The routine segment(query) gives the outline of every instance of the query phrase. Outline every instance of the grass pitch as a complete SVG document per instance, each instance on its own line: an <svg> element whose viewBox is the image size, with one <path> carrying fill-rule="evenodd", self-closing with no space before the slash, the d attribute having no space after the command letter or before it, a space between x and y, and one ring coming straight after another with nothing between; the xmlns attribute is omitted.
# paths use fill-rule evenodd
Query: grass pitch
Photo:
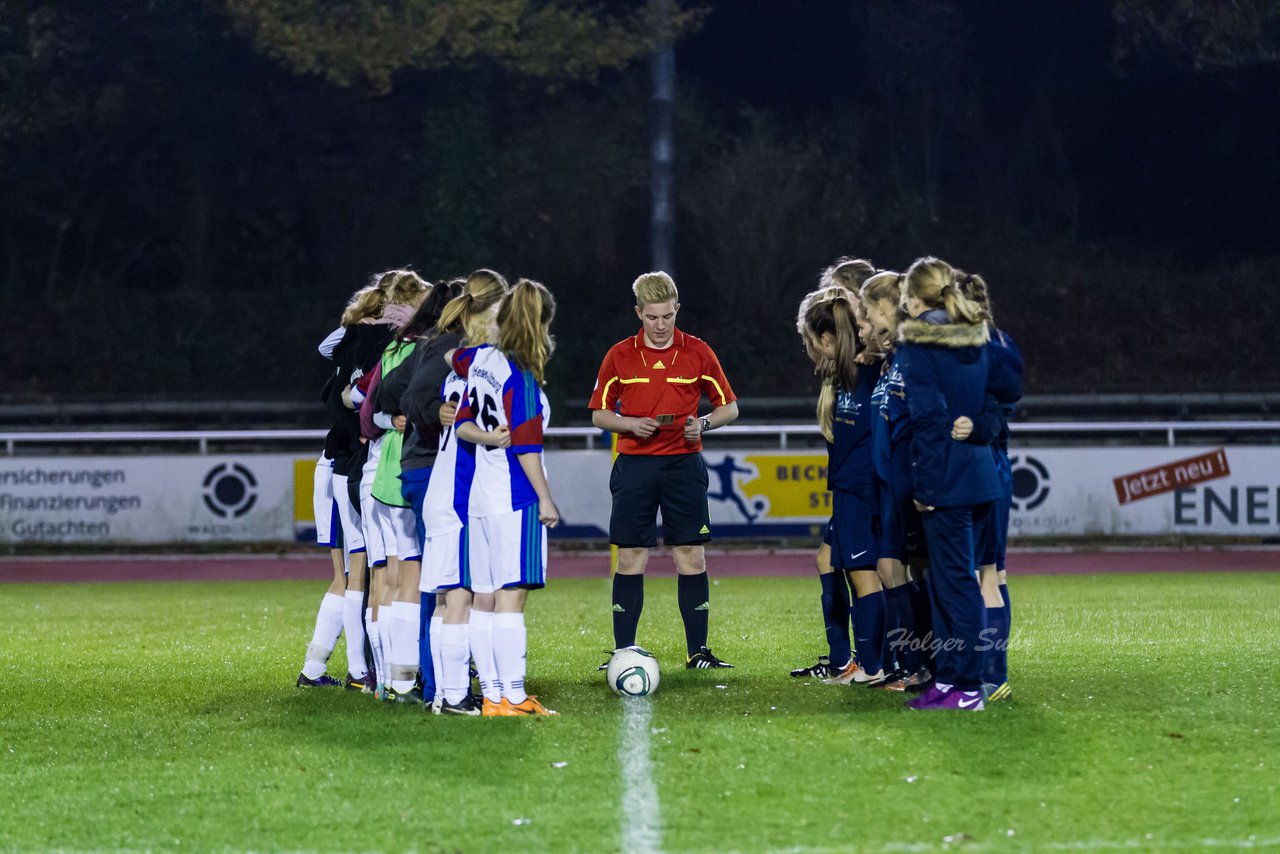
<svg viewBox="0 0 1280 854"><path fill-rule="evenodd" d="M530 688L563 715L539 720L439 718L356 694L293 687L325 582L6 585L0 591L10 623L0 651L0 849L612 851L627 838L647 839L666 851L806 851L1135 847L1160 849L1280 845L1280 679L1280 574L1015 577L1011 701L978 714L908 712L900 695L795 681L786 674L821 651L814 579L727 579L713 586L712 644L737 670L685 672L673 579L650 578L640 636L665 666L646 732L659 818L648 834L626 837L628 823L646 814L623 796L623 707L594 670L609 639L607 580L557 581L530 599Z"/></svg>

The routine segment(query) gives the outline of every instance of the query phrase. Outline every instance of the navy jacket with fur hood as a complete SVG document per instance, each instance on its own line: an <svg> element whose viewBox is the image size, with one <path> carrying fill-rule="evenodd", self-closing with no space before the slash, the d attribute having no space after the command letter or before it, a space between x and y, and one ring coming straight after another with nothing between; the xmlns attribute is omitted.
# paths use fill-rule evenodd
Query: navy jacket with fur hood
<svg viewBox="0 0 1280 854"><path fill-rule="evenodd" d="M990 393L998 400L1007 395L998 372L993 377L987 324L953 323L945 311L933 310L900 325L900 347L894 362L902 371L912 428L911 467L914 498L923 504L938 507L973 506L998 499L1002 491L990 445L952 440L950 433L954 420L963 415L980 422Z"/></svg>

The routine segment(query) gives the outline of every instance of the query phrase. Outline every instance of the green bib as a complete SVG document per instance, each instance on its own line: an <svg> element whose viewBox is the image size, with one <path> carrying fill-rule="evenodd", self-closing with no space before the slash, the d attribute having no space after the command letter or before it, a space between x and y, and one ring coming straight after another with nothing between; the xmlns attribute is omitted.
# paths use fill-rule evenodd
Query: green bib
<svg viewBox="0 0 1280 854"><path fill-rule="evenodd" d="M403 498L399 476L401 472L401 457L403 445L403 434L394 430L389 430L383 435L380 455L372 490L373 497L389 506L410 507L410 502ZM385 350L381 359L382 374L384 378L394 369L404 362L417 346L411 342L406 343L394 343Z"/></svg>

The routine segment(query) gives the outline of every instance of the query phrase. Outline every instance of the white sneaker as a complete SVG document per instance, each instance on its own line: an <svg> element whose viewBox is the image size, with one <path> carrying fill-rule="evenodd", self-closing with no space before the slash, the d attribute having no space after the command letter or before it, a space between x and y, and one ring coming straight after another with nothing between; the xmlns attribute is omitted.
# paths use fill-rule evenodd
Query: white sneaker
<svg viewBox="0 0 1280 854"><path fill-rule="evenodd" d="M858 684L870 686L879 684L885 681L887 675L883 668L879 670L874 674L868 674L866 670L860 667L852 676L852 681Z"/></svg>
<svg viewBox="0 0 1280 854"><path fill-rule="evenodd" d="M840 668L836 675L822 680L823 684L844 685L850 684L853 680L856 673L861 671L861 669L856 661L851 659L844 667Z"/></svg>

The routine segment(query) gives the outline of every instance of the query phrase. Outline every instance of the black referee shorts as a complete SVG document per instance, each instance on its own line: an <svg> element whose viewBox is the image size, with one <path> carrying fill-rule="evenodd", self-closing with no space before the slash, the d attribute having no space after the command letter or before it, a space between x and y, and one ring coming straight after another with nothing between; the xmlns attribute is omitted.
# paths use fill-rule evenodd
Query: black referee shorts
<svg viewBox="0 0 1280 854"><path fill-rule="evenodd" d="M657 546L656 515L661 509L664 542L668 546L703 544L711 540L707 495L708 475L702 454L696 453L654 456L620 454L614 462L610 482L612 509L610 521L610 543L622 548L651 548Z"/></svg>

